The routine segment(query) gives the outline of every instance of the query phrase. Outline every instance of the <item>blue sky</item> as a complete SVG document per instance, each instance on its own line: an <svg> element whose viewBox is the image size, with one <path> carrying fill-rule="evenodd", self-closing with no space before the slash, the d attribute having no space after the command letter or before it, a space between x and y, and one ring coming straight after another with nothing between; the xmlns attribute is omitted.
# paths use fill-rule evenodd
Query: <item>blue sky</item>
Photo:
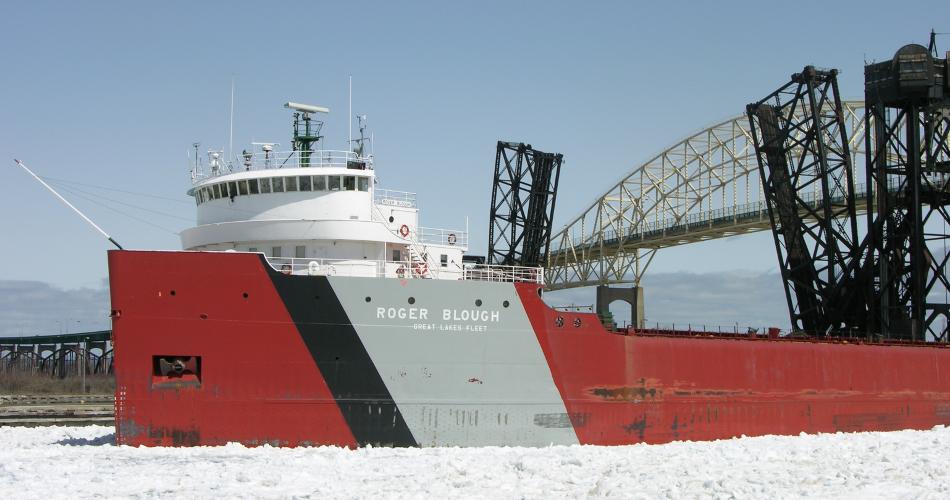
<svg viewBox="0 0 950 500"><path fill-rule="evenodd" d="M763 2L421 2L299 3L206 2L96 3L7 2L0 17L2 51L0 147L9 168L0 168L0 235L0 280L33 281L64 289L100 289L107 274L105 252L110 246L11 163L17 156L44 176L119 190L111 191L75 184L68 196L128 248L179 249L177 232L191 224L194 206L184 195L189 183L185 153L194 140L206 147L226 147L230 80L236 79L235 150L254 140L288 143L290 116L280 105L288 100L321 104L331 108L325 129L328 147L343 148L346 137L347 75L353 75L354 112L366 113L376 138L377 172L385 187L418 192L425 226L461 227L469 215L474 253L485 253L495 140L517 140L566 155L555 223L562 226L632 168L691 132L742 111L745 104L768 94L806 64L839 68L843 97L861 98L864 59L886 59L907 42L925 43L930 28L948 32L950 2L786 2L768 5ZM777 259L768 233L661 251L651 271L658 273L774 272ZM950 36L937 40L942 50L950 49ZM95 203L82 198L96 192Z"/></svg>

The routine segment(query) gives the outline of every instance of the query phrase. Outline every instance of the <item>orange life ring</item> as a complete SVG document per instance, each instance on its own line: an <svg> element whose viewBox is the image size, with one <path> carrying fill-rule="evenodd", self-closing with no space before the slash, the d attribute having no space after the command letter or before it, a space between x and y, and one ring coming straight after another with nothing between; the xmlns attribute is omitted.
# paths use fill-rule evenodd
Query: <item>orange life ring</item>
<svg viewBox="0 0 950 500"><path fill-rule="evenodd" d="M407 237L409 234L409 229L407 225L403 224L400 228L399 230L399 234L403 237Z"/></svg>
<svg viewBox="0 0 950 500"><path fill-rule="evenodd" d="M455 245L457 241L457 237L454 233L450 233L447 237L447 243L451 245Z"/></svg>

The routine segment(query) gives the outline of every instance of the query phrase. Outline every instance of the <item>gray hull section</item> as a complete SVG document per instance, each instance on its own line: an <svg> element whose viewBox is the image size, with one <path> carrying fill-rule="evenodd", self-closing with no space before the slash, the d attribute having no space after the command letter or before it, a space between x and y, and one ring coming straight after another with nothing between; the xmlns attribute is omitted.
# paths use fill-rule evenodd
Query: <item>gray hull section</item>
<svg viewBox="0 0 950 500"><path fill-rule="evenodd" d="M539 343L513 285L509 283L465 282L442 280L405 280L344 277L329 277L330 283L417 442L423 446L471 446L504 445L516 442L522 445L576 444L578 440Z"/></svg>

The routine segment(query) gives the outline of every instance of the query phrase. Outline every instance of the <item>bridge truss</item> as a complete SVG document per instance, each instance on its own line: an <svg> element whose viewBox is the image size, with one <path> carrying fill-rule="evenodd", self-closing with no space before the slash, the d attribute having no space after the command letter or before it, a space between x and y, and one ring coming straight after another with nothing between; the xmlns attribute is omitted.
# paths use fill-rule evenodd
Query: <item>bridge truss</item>
<svg viewBox="0 0 950 500"><path fill-rule="evenodd" d="M753 138L746 115L742 113L691 135L661 152L626 175L552 238L545 281L549 290L613 283L639 283L660 248L770 229L769 217L758 169ZM855 165L864 165L865 110L863 101L842 101L842 110L849 150ZM817 187L815 192L802 195L817 201L822 197ZM859 198L865 186L861 184L855 187Z"/></svg>

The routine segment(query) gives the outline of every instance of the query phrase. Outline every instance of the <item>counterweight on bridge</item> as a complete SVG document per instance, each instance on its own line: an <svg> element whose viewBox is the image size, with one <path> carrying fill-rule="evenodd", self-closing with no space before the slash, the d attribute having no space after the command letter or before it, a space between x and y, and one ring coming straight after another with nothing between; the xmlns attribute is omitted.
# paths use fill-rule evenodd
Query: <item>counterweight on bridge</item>
<svg viewBox="0 0 950 500"><path fill-rule="evenodd" d="M562 158L561 154L540 152L525 144L499 141L497 145L490 218L488 259L491 264L530 266L546 266L549 250L552 224Z"/></svg>
<svg viewBox="0 0 950 500"><path fill-rule="evenodd" d="M818 335L863 333L867 331L868 307L866 279L861 266L868 242L859 240L853 169L835 70L823 71L810 66L792 76L791 81L763 99L746 107L786 293L793 329Z"/></svg>

